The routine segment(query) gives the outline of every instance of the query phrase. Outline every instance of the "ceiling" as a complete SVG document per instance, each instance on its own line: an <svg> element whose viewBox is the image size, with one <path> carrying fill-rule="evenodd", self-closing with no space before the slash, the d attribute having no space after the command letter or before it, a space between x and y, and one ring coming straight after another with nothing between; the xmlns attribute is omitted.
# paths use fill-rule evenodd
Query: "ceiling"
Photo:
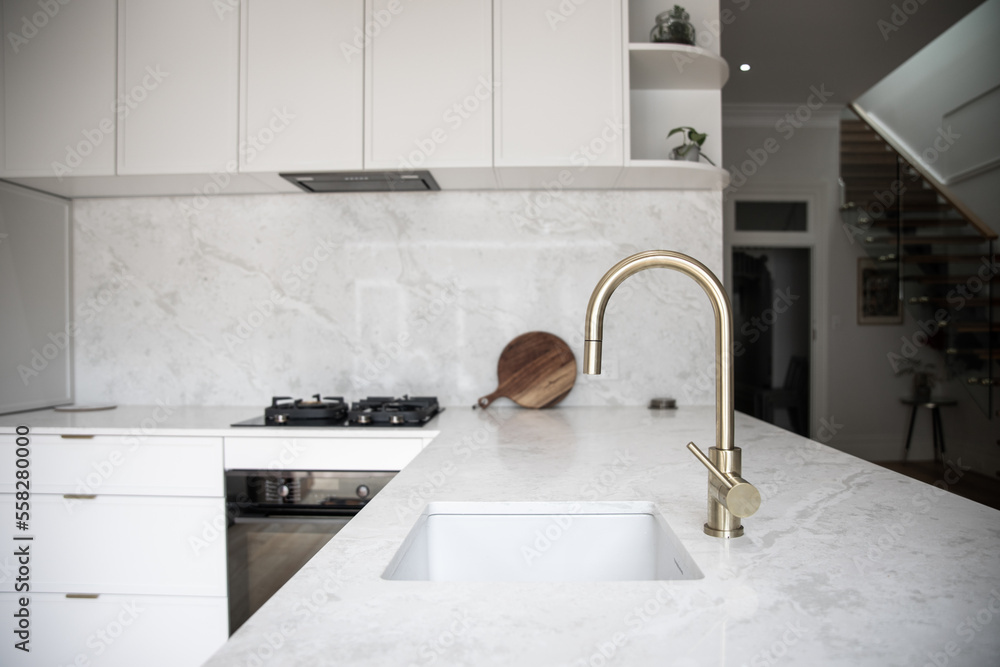
<svg viewBox="0 0 1000 667"><path fill-rule="evenodd" d="M846 104L859 96L985 0L720 0L720 10L731 23L722 26L722 55L730 65L731 75L723 90L723 104L761 104L804 103L809 96L811 85L832 92L832 104ZM752 65L748 72L739 71L742 62Z"/></svg>

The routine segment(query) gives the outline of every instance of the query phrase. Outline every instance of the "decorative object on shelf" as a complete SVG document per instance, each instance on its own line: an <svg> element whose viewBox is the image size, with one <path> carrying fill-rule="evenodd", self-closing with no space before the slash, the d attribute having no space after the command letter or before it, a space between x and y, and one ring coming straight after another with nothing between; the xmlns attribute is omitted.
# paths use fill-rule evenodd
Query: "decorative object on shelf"
<svg viewBox="0 0 1000 667"><path fill-rule="evenodd" d="M670 159L696 162L703 157L706 161L715 166L711 159L701 153L701 148L708 136L706 133L699 133L695 128L684 126L675 128L669 132L667 136L668 140L673 134L686 132L686 142L672 149L670 155Z"/></svg>
<svg viewBox="0 0 1000 667"><path fill-rule="evenodd" d="M912 389L911 400L920 403L929 402L936 379L934 372L936 368L935 364L919 359L902 357L895 369L895 376L901 376L907 374L912 374Z"/></svg>
<svg viewBox="0 0 1000 667"><path fill-rule="evenodd" d="M695 45L695 28L690 22L688 12L679 5L675 5L672 9L658 14L656 18L656 26L651 30L650 41L657 43L674 43L690 45Z"/></svg>
<svg viewBox="0 0 1000 667"><path fill-rule="evenodd" d="M857 321L859 325L899 324L903 322L902 302L899 297L898 263L881 264L868 257L858 258L857 279Z"/></svg>

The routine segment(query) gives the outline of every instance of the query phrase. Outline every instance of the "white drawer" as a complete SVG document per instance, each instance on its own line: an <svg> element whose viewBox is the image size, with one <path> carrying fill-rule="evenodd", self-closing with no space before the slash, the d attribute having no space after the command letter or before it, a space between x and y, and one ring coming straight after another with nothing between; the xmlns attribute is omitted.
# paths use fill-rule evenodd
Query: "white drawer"
<svg viewBox="0 0 1000 667"><path fill-rule="evenodd" d="M431 438L352 438L260 437L225 437L225 469L230 470L271 470L348 471L355 470L378 471L401 471L426 445Z"/></svg>
<svg viewBox="0 0 1000 667"><path fill-rule="evenodd" d="M14 495L0 493L0 515L9 519L0 522L0 541L5 547L0 558L0 591L14 592L14 545L29 544L32 592L123 594L226 595L226 539L224 499L129 496L98 496L92 499L70 499L57 495L31 494L29 531L14 532ZM13 542L13 536L35 536L32 542Z"/></svg>
<svg viewBox="0 0 1000 667"><path fill-rule="evenodd" d="M33 435L29 437L31 491L38 493L56 493L223 497L222 437L154 437L97 435L85 438L50 435ZM0 449L0 471L14 471L16 446L5 446ZM0 479L0 493L14 492L14 474L4 474Z"/></svg>
<svg viewBox="0 0 1000 667"><path fill-rule="evenodd" d="M11 631L15 614L19 609L18 594L0 592L0 615L5 619L4 640L0 646L0 665L12 665L118 667L198 667L225 643L228 635L227 604L225 597L183 597L102 595L95 599L76 599L53 593L33 593L30 597L30 654L17 650L13 645L20 640Z"/></svg>

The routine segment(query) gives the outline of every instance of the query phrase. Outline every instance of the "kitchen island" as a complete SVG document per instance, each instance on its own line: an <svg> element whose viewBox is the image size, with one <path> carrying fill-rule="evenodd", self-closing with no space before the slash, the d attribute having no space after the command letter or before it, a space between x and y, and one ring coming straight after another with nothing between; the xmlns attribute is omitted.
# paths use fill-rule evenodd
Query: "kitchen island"
<svg viewBox="0 0 1000 667"><path fill-rule="evenodd" d="M377 497L242 627L208 663L209 667L320 665L852 665L997 665L1000 654L1000 512L943 491L963 473L960 460L935 488L738 413L735 444L743 449L743 476L760 488L763 502L758 514L744 520L747 535L727 541L705 535L707 473L684 446L691 439L704 449L714 444L714 408L701 406L654 412L643 408L469 409L455 406L435 419L438 436ZM562 583L391 581L382 576L429 501L491 502L644 501L653 502L705 576L693 580Z"/></svg>

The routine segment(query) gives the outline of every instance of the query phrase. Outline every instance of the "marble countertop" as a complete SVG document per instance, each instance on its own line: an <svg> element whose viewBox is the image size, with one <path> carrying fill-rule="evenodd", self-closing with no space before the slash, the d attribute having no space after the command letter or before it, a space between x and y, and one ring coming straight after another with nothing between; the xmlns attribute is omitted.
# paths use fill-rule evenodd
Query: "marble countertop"
<svg viewBox="0 0 1000 667"><path fill-rule="evenodd" d="M134 406L120 406L113 409L81 412L65 412L49 409L0 416L0 434L14 433L17 426L26 425L33 434L78 434L172 436L214 436L269 437L293 435L298 438L319 437L358 437L362 438L433 437L437 435L435 419L421 428L343 427L231 427L236 423L262 415L261 406L172 406L164 403L154 405Z"/></svg>
<svg viewBox="0 0 1000 667"><path fill-rule="evenodd" d="M740 414L736 419L736 443L743 448L743 475L760 488L764 502L758 514L745 520L746 536L729 541L708 537L704 533L707 473L683 446L692 439L704 449L714 444L714 409L693 407L670 411L607 407L541 410L451 408L438 418L440 434L409 466L239 630L208 663L209 667L320 665L685 665L996 665L1000 649L1000 513ZM444 583L382 580L382 574L428 501L570 501L579 500L653 501L705 575L690 581L554 583ZM962 472L959 465L938 484L944 488Z"/></svg>

